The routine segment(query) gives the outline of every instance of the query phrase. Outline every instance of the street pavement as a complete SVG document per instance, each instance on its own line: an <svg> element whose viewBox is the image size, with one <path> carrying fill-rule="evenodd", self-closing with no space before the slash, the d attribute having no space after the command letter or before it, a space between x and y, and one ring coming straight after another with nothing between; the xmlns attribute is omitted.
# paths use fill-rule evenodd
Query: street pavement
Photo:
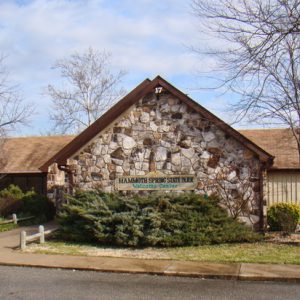
<svg viewBox="0 0 300 300"><path fill-rule="evenodd" d="M300 291L300 285L296 283L266 282L256 282L229 280L218 280L194 278L162 276L157 276L142 274L128 274L106 273L90 271L83 271L19 267L0 266L0 299L45 300L50 300L61 299L65 300L72 299L99 299L103 300L110 299L128 299L132 300L153 299L170 299L174 300L193 299L233 300L238 299L249 300L269 299L276 300L283 299L288 300L293 299L299 299Z"/></svg>

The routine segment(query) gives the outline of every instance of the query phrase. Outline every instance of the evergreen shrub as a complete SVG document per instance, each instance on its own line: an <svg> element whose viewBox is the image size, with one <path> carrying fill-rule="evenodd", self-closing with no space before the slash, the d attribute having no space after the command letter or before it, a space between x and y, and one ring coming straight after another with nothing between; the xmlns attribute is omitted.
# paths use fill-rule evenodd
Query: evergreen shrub
<svg viewBox="0 0 300 300"><path fill-rule="evenodd" d="M16 212L21 208L22 204L22 199L24 195L24 194L21 189L17 186L11 184L6 188L0 191L0 216L6 216L8 215Z"/></svg>
<svg viewBox="0 0 300 300"><path fill-rule="evenodd" d="M283 203L279 203L274 205L273 205L268 209L267 216L267 221L271 231L282 231L287 234L295 231L297 225L300 219L300 207L294 204Z"/></svg>
<svg viewBox="0 0 300 300"><path fill-rule="evenodd" d="M26 215L35 216L37 221L41 222L48 221L53 219L55 214L55 209L54 205L46 196L39 194L34 191L28 191L30 192L26 192L22 198L22 204L21 208L18 212Z"/></svg>
<svg viewBox="0 0 300 300"><path fill-rule="evenodd" d="M55 208L52 202L45 196L39 194L34 191L29 191L24 193L18 186L14 185L9 185L8 187L0 191L0 216L5 217L13 213L17 213L18 217L30 216L34 216L35 218L34 222L42 222L47 221L53 219L55 212Z"/></svg>
<svg viewBox="0 0 300 300"><path fill-rule="evenodd" d="M61 226L61 237L68 240L83 242L94 242L106 245L139 247L152 246L160 246L169 247L174 246L197 245L232 242L247 242L257 240L261 237L250 229L228 216L227 212L218 205L218 200L214 198L205 198L194 193L172 194L151 193L146 196L135 194L127 197L117 193L110 194L99 191L77 191L74 196L68 196L68 203L63 205L62 209L58 216L58 220Z"/></svg>

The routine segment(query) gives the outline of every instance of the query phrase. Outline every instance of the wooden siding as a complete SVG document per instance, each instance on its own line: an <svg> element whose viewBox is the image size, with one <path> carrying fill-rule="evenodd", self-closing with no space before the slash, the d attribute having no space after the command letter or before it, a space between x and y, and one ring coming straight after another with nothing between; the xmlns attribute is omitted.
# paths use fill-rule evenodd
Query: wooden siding
<svg viewBox="0 0 300 300"><path fill-rule="evenodd" d="M47 194L47 174L45 173L34 173L30 174L0 174L0 190L7 188L11 183L20 187L22 191L27 192L25 191L35 190L37 193L45 195Z"/></svg>
<svg viewBox="0 0 300 300"><path fill-rule="evenodd" d="M279 172L269 172L267 176L267 205L268 207L274 204L282 202L291 203L300 205L300 171L285 171L283 170Z"/></svg>

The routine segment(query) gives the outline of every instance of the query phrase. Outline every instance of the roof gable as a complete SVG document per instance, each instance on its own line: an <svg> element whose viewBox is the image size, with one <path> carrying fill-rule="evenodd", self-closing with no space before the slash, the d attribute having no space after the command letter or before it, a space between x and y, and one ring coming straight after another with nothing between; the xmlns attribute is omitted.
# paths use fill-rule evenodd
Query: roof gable
<svg viewBox="0 0 300 300"><path fill-rule="evenodd" d="M60 165L66 165L67 160L109 125L117 118L140 99L144 96L153 91L156 87L160 86L172 94L188 106L220 128L229 135L233 137L247 148L256 153L260 160L269 164L271 164L274 157L251 141L220 119L214 115L192 99L159 76L158 76L153 80L146 79L139 85L116 104L91 125L87 128L68 144L50 159L39 168L43 171L46 171L51 164L56 162Z"/></svg>

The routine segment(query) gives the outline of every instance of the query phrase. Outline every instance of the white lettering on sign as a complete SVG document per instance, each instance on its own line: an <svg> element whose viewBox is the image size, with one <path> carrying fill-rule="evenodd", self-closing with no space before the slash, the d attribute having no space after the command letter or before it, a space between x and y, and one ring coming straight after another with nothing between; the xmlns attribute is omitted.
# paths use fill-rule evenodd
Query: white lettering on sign
<svg viewBox="0 0 300 300"><path fill-rule="evenodd" d="M153 172L143 176L124 176L117 178L115 182L117 190L174 190L191 190L195 189L197 184L197 180L195 176L191 175L166 175L161 173Z"/></svg>

